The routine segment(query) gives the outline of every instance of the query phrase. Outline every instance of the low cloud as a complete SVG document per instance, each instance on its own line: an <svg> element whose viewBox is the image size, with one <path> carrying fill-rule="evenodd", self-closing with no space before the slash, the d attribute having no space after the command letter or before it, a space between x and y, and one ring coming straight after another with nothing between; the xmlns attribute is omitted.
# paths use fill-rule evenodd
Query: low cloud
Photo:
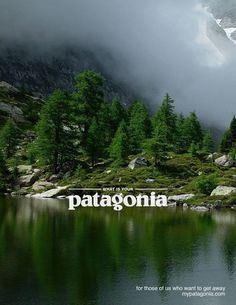
<svg viewBox="0 0 236 305"><path fill-rule="evenodd" d="M73 45L79 48L84 48L94 51L99 60L107 71L116 79L128 85L146 100L150 106L155 107L159 104L163 95L167 92L175 98L177 110L185 113L194 110L210 125L226 126L235 112L236 87L234 79L236 71L236 64L234 58L221 54L207 36L207 25L209 21L214 22L210 14L206 11L198 0L122 0L43 0L39 1L31 0L9 0L0 4L0 40L3 42L7 40L45 50L55 50L59 46Z"/></svg>

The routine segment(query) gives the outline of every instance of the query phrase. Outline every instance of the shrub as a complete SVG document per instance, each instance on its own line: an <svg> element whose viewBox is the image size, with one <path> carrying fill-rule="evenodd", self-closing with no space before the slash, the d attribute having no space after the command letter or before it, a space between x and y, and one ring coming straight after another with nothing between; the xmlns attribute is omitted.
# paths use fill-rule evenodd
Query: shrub
<svg viewBox="0 0 236 305"><path fill-rule="evenodd" d="M27 150L27 158L30 164L32 164L36 163L37 157L37 148L35 144L36 143L30 143L29 145L28 143Z"/></svg>
<svg viewBox="0 0 236 305"><path fill-rule="evenodd" d="M229 206L236 205L236 195L231 195L226 202L226 204L231 205Z"/></svg>
<svg viewBox="0 0 236 305"><path fill-rule="evenodd" d="M77 169L76 170L75 175L79 178L83 180L86 179L87 174L86 173L85 169L83 169L81 165L78 165Z"/></svg>
<svg viewBox="0 0 236 305"><path fill-rule="evenodd" d="M217 182L216 175L214 174L206 176L201 176L197 182L196 186L199 192L206 195L210 195L210 194L217 186Z"/></svg>

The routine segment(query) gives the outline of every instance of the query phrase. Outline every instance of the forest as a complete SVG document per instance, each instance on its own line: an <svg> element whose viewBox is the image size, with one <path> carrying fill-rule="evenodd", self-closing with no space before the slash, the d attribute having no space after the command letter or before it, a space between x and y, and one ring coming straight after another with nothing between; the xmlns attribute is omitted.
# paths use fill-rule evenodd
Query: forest
<svg viewBox="0 0 236 305"><path fill-rule="evenodd" d="M74 90L70 93L57 90L52 93L40 111L35 113L31 110L33 119L31 126L23 127L16 124L10 117L0 130L0 179L1 189L5 190L8 184L14 184L17 177L17 165L22 164L33 164L42 169L45 175L49 173L54 174L70 172L77 175L82 179L86 177L88 168L91 173L102 162L112 168L126 168L131 156L147 155L151 167L161 170L165 170L166 162L175 155L182 155L197 159L200 162L205 162L208 155L217 150L221 153L228 153L234 160L236 153L236 119L234 115L229 127L225 132L219 144L214 141L211 132L205 129L194 111L185 117L182 113L176 113L174 101L170 95L166 94L161 103L154 112L149 110L141 100L135 100L127 107L120 102L119 97L115 97L110 101L106 101L104 91L104 80L103 76L91 70L87 70L76 76ZM29 140L24 146L25 151L22 157L18 152L23 136L30 129L33 133L33 139Z"/></svg>

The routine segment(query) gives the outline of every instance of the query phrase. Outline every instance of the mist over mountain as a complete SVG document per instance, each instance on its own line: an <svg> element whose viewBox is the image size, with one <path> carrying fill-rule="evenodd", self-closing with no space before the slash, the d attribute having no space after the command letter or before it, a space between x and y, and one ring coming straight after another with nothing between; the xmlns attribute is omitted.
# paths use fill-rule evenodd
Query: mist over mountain
<svg viewBox="0 0 236 305"><path fill-rule="evenodd" d="M55 49L53 48L42 50L27 48L27 46L10 44L11 45L1 49L0 56L0 79L30 92L37 96L45 98L55 90L59 88L69 92L73 89L75 75L87 69L91 69L103 74L106 79L105 88L106 97L109 101L114 96L119 96L122 102L125 104L134 98L131 91L124 85L120 86L118 82L113 81L112 77L108 73L98 61L94 53L76 46L61 46Z"/></svg>
<svg viewBox="0 0 236 305"><path fill-rule="evenodd" d="M39 95L47 95L55 88L71 89L74 75L82 70L90 68L103 73L108 81L106 87L108 97L118 93L126 103L137 97L143 98L150 107L156 108L166 91L175 98L177 110L185 113L195 110L209 126L225 127L235 112L236 87L234 81L236 70L236 47L233 40L234 34L226 31L227 27L226 21L231 22L235 6L235 1L187 0L176 1L172 0L133 0L123 1L113 0L109 1L101 0L58 0L24 1L11 0L0 4L0 79L19 86L23 85Z"/></svg>
<svg viewBox="0 0 236 305"><path fill-rule="evenodd" d="M216 18L221 18L224 14L232 12L233 9L236 8L236 4L235 0L223 0L225 1L219 0L204 0L201 2L205 5L209 6L210 9Z"/></svg>

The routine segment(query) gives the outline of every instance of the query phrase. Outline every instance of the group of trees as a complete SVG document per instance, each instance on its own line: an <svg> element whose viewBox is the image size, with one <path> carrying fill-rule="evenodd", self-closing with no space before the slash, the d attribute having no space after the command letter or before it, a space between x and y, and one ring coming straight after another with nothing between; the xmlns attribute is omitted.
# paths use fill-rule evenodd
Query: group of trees
<svg viewBox="0 0 236 305"><path fill-rule="evenodd" d="M176 153L190 153L194 156L210 153L213 149L213 140L210 132L204 131L195 112L191 113L187 116L175 112L173 99L167 94L158 110L152 116L141 101L136 100L126 109L118 98L114 98L111 103L106 102L104 96L104 80L102 76L92 71L86 71L76 76L74 92L69 94L58 90L53 93L42 108L38 122L35 128L37 138L29 150L35 161L39 160L42 165L49 165L54 172L58 172L67 161L76 160L83 158L88 158L92 166L101 158L110 158L118 165L124 164L128 156L138 154L144 151L152 155L156 165L166 157L167 152L172 151ZM0 180L4 173L4 160L10 158L14 155L19 133L18 129L13 121L10 119L0 131ZM222 140L220 147L221 151L228 152L234 148L236 141L236 118L234 117Z"/></svg>
<svg viewBox="0 0 236 305"><path fill-rule="evenodd" d="M225 132L222 138L220 145L220 151L226 153L232 152L236 150L236 117L234 116L230 124L230 126Z"/></svg>
<svg viewBox="0 0 236 305"><path fill-rule="evenodd" d="M176 114L174 111L174 102L172 98L167 94L164 99L160 107L154 116L152 120L152 135L148 142L150 151L153 152L155 160L160 162L162 158L166 156L166 152L171 151L178 153L183 153L190 152L194 156L201 152L206 154L211 152L213 148L213 140L211 135L209 131L205 132L201 125L197 116L195 112L190 113L190 115L186 117L183 116L183 114Z"/></svg>
<svg viewBox="0 0 236 305"><path fill-rule="evenodd" d="M39 122L36 127L37 135L37 140L35 144L35 151L38 159L44 164L51 165L54 171L58 171L64 162L84 155L90 159L92 166L101 158L112 158L116 164L121 165L126 161L128 155L140 153L144 149L154 156L155 163L160 162L169 150L179 153L184 153L190 151L193 155L202 150L207 153L212 151L213 142L210 133L205 133L195 113L191 113L187 118L174 112L174 102L168 94L164 98L163 102L157 112L151 117L144 104L140 101L134 101L128 109L124 108L118 99L114 98L110 104L105 101L103 89L104 81L101 75L91 71L85 71L76 77L75 91L71 95L58 91L54 92L42 109Z"/></svg>

